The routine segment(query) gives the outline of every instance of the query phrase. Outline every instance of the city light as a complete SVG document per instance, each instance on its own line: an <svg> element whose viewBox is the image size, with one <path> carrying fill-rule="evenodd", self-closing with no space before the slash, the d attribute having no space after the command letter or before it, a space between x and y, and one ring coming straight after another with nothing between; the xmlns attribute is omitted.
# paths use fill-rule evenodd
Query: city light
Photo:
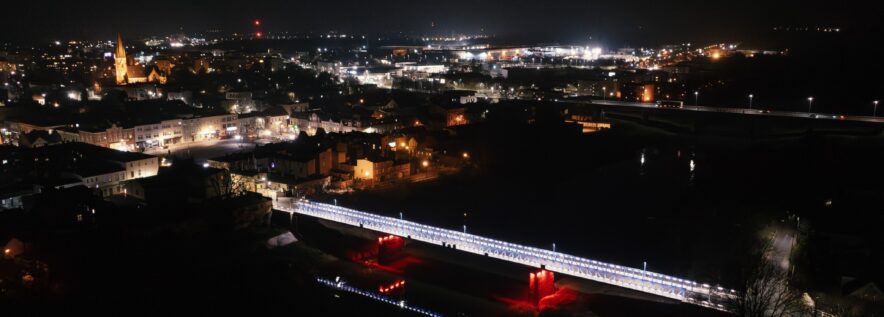
<svg viewBox="0 0 884 317"><path fill-rule="evenodd" d="M227 275L261 277L261 258L216 262L217 254L191 248L204 240L281 251L293 241L313 251L298 255L308 262L326 262L329 253L353 263L320 267L331 279L320 278L310 266L288 265L289 276L309 278L295 287L321 300L301 306L356 312L439 316L413 304L434 305L449 314L477 315L514 312L540 316L555 308L568 315L590 314L584 289L571 282L599 284L615 293L634 293L635 301L604 300L605 310L618 311L640 301L650 309L670 303L737 314L734 304L760 292L726 289L715 282L750 287L765 277L710 273L776 270L781 277L769 291L790 290L819 316L834 316L842 302L869 288L877 269L866 260L816 268L801 259L802 249L842 255L846 246L807 238L807 233L835 231L840 235L866 237L862 229L880 222L876 214L840 210L884 210L884 202L866 197L884 188L876 146L884 141L884 118L876 116L883 86L877 50L869 48L878 34L852 24L871 20L872 12L846 16L829 26L824 12L801 11L802 20L757 12L789 12L789 6L775 1L750 5L665 3L658 12L613 5L602 13L611 28L562 22L592 18L578 0L554 4L472 3L414 6L385 3L331 3L332 11L286 2L265 6L247 3L214 3L185 14L155 14L147 24L135 18L148 4L130 1L113 10L122 18L107 29L90 5L49 6L23 1L39 18L7 13L11 28L0 47L0 169L4 178L0 211L17 231L2 241L0 285L15 300L25 293L36 302L77 300L80 289L54 294L39 289L89 280L91 271L112 272L114 263L100 256L104 243L67 243L63 240L113 242L128 228L136 229L137 248L119 248L120 256L167 254L217 266L203 277L223 283L187 283L188 263L150 266L155 281L122 277L116 288L98 288L96 296L149 293L173 298L184 281L195 304L218 293L274 292L279 284L267 279L226 279ZM493 277L481 275L511 266L526 268L517 282L481 287ZM831 293L827 276L857 276L856 285ZM713 216L730 209L754 211L728 213L727 222ZM686 34L679 24L685 20L698 26ZM165 242L169 229L178 232L175 243ZM522 13L529 19L494 19ZM722 280L703 283L680 277ZM704 42L687 43L700 32ZM445 255L455 262L435 265ZM21 213L54 217L16 217Z"/></svg>

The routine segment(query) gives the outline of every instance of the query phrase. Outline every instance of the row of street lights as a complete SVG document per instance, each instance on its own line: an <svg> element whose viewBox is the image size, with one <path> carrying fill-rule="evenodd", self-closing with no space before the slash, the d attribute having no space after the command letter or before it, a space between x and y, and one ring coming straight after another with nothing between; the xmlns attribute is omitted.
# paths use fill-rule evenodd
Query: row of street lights
<svg viewBox="0 0 884 317"><path fill-rule="evenodd" d="M877 118L877 109L879 102L879 100L874 100L872 101L873 105L873 112L872 116ZM808 113L811 113L812 106L814 99L815 98L811 96L807 98L808 102ZM750 93L750 101L752 97ZM750 110L751 108L751 100L750 102Z"/></svg>
<svg viewBox="0 0 884 317"><path fill-rule="evenodd" d="M879 100L873 100L873 117L877 117L877 111ZM808 104L808 113L811 113L813 101L815 97L811 96L807 98ZM753 106L754 94L749 94L748 97L749 104L748 105L748 110L751 110ZM699 108L699 90L694 92L695 100L695 104L694 102L695 107Z"/></svg>

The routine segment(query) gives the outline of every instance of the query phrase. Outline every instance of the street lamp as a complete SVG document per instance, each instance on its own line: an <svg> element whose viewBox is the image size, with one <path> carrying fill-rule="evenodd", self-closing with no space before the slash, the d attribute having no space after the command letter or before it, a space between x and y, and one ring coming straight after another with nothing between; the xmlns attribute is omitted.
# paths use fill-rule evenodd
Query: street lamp
<svg viewBox="0 0 884 317"><path fill-rule="evenodd" d="M699 105L698 101L699 95L699 91L695 91L694 93L695 97L695 108L696 106L699 111Z"/></svg>
<svg viewBox="0 0 884 317"><path fill-rule="evenodd" d="M606 100L606 87L602 87L603 93L603 101Z"/></svg>
<svg viewBox="0 0 884 317"><path fill-rule="evenodd" d="M874 100L873 102L874 106L873 111L873 117L876 117L877 109L879 101L878 100Z"/></svg>
<svg viewBox="0 0 884 317"><path fill-rule="evenodd" d="M812 103L814 99L812 96L807 98L809 106L808 107L808 113L811 113L812 105Z"/></svg>
<svg viewBox="0 0 884 317"><path fill-rule="evenodd" d="M749 97L749 108L747 109L751 110L752 108L754 96L753 94L749 94L748 99Z"/></svg>
<svg viewBox="0 0 884 317"><path fill-rule="evenodd" d="M555 252L556 252L556 243L552 243L552 251Z"/></svg>

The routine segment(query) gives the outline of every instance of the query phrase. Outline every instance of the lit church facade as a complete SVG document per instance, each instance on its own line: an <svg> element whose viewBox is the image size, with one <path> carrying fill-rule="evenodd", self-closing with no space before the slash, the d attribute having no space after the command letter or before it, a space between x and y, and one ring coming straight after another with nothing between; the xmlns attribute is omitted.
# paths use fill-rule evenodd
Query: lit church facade
<svg viewBox="0 0 884 317"><path fill-rule="evenodd" d="M141 83L156 83L165 84L168 78L159 72L156 67L151 67L149 73L146 73L144 65L138 64L132 58L127 57L121 36L119 34L114 55L115 61L116 84L121 85Z"/></svg>

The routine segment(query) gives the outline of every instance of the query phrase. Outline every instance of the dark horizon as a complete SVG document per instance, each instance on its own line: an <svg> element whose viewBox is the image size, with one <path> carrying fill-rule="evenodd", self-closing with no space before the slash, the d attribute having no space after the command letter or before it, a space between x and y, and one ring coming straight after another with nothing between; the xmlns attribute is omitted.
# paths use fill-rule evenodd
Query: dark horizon
<svg viewBox="0 0 884 317"><path fill-rule="evenodd" d="M481 34L577 43L584 42L600 42L610 45L655 45L680 42L753 41L760 31L780 26L836 27L861 33L872 32L881 4L857 1L827 2L820 1L724 2L709 3L695 0L672 3L643 0L621 3L593 1L574 3L564 0L554 0L541 3L517 0L504 2L496 1L478 3L456 0L441 4L411 2L396 0L379 4L365 1L303 2L272 1L245 4L229 0L214 1L210 4L159 0L147 3L138 3L100 0L86 5L79 2L33 1L10 3L8 12L13 12L0 22L0 28L13 31L0 35L0 40L31 42L76 39L93 40L114 38L118 32L133 37L173 34L182 30L186 33L198 33L210 29L220 29L228 33L253 31L252 20L261 19L263 32L326 32L330 30L361 34Z"/></svg>

